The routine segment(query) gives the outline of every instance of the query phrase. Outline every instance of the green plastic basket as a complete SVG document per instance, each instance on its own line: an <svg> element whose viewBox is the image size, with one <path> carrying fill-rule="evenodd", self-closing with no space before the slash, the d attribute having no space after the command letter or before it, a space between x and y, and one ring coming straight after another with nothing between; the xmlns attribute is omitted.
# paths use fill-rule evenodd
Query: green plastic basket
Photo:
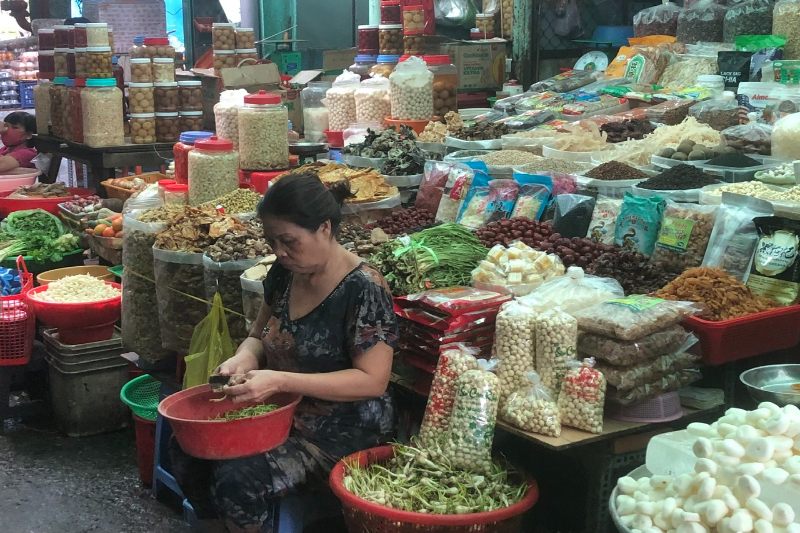
<svg viewBox="0 0 800 533"><path fill-rule="evenodd" d="M146 420L155 421L158 413L157 409L159 402L160 382L149 375L142 375L130 381L124 385L120 392L120 397L123 403L129 406L135 415Z"/></svg>

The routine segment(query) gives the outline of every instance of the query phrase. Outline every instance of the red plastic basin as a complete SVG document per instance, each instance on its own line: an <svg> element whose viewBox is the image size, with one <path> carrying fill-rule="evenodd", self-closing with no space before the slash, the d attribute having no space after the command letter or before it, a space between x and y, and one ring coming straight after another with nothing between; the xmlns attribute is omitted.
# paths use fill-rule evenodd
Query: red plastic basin
<svg viewBox="0 0 800 533"><path fill-rule="evenodd" d="M0 216L4 217L15 211L33 209L41 209L56 215L59 214L58 204L69 200L72 198L57 197L59 198L7 198L13 191L0 192ZM68 188L69 192L74 195L85 197L94 194L93 190L82 188Z"/></svg>
<svg viewBox="0 0 800 533"><path fill-rule="evenodd" d="M292 425L295 410L302 397L295 394L278 394L265 401L278 404L280 408L269 413L249 418L230 421L216 421L210 419L232 410L265 402L258 402L235 404L228 398L220 402L210 401L221 397L221 393L213 393L209 385L205 384L180 391L164 399L159 405L158 410L161 415L169 420L174 434L182 449L191 456L212 460L222 460L246 457L269 451L283 444L288 438Z"/></svg>
<svg viewBox="0 0 800 533"><path fill-rule="evenodd" d="M47 291L49 284L31 289L26 296L27 300L33 308L37 319L48 326L58 328L60 341L66 344L81 344L106 340L113 337L115 323L119 320L121 313L121 295L106 300L84 303L57 303L47 302L36 299L36 294ZM106 281L109 285L121 290L121 285L117 283Z"/></svg>

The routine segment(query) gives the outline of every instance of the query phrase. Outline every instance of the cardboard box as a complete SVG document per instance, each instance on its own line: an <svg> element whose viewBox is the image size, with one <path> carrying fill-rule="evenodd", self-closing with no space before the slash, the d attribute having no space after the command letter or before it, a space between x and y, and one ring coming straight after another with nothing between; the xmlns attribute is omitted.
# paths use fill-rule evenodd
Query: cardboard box
<svg viewBox="0 0 800 533"><path fill-rule="evenodd" d="M481 42L459 41L459 42L443 44L443 51L449 55L453 63L457 68L459 73L459 90L465 91L484 90L494 90L501 89L505 78L506 46L506 41L485 41Z"/></svg>
<svg viewBox="0 0 800 533"><path fill-rule="evenodd" d="M354 63L356 52L354 48L341 50L327 50L323 52L323 81L332 81L345 70Z"/></svg>

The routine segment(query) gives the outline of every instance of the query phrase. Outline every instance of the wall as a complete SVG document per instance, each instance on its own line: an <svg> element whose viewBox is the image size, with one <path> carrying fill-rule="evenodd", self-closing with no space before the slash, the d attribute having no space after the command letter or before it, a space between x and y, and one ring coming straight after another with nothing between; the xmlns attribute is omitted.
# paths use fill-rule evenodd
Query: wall
<svg viewBox="0 0 800 533"><path fill-rule="evenodd" d="M297 23L298 25L297 38L309 40L298 47L304 54L303 64L305 69L316 68L322 68L322 50L340 49L353 47L356 29L353 23L353 5L355 5L355 25L368 24L368 0L296 0Z"/></svg>

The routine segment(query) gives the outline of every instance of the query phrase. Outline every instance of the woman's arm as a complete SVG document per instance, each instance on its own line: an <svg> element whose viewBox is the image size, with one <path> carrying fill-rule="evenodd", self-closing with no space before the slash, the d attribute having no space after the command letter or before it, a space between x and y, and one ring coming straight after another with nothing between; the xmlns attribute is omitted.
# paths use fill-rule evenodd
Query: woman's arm
<svg viewBox="0 0 800 533"><path fill-rule="evenodd" d="M271 314L270 306L266 302L262 302L258 315L252 326L248 337L239 346L235 355L222 364L218 369L218 373L224 375L245 374L253 370L260 368L266 364L261 336Z"/></svg>
<svg viewBox="0 0 800 533"><path fill-rule="evenodd" d="M334 372L313 374L258 370L246 373L248 378L244 384L225 388L225 392L236 402L262 401L279 392L295 393L328 401L350 402L374 398L382 395L386 390L390 377L393 354L393 349L382 341L353 359L353 368Z"/></svg>
<svg viewBox="0 0 800 533"><path fill-rule="evenodd" d="M9 155L0 156L0 172L5 172L19 168L20 165L17 159Z"/></svg>

